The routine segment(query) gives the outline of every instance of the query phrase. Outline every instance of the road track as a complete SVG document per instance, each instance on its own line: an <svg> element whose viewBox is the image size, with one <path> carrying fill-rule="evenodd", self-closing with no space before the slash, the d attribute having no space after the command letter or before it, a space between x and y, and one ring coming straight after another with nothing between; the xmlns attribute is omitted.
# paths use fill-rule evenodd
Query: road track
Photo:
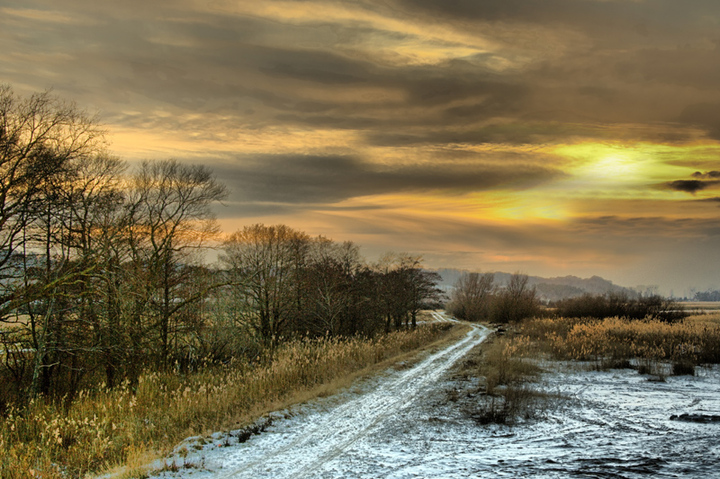
<svg viewBox="0 0 720 479"><path fill-rule="evenodd" d="M202 459L205 471L189 469L172 477L197 477L217 479L242 478L298 478L336 476L326 469L337 470L332 464L342 460L345 454L351 452L356 456L374 448L373 443L384 443L392 439L383 425L421 401L451 367L474 347L486 339L491 331L483 326L471 325L470 331L460 340L444 347L404 370L392 369L360 386L361 392L348 395L348 399L293 418L280 421L261 434L253 437L245 443L208 452ZM436 320L452 320L442 313L436 313ZM343 465L341 469L350 472L352 466Z"/></svg>

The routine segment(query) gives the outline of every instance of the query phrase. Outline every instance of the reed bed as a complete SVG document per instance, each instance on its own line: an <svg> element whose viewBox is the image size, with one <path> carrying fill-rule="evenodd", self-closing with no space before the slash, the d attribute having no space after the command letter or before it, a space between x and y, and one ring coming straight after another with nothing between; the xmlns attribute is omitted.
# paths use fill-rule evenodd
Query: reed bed
<svg viewBox="0 0 720 479"><path fill-rule="evenodd" d="M527 321L519 328L518 333L542 344L545 350L557 359L587 361L593 361L600 367L611 367L617 364L624 364L633 359L644 361L666 361L675 364L687 364L691 365L720 363L720 315L698 315L689 317L681 321L670 323L657 320L630 320L616 317L599 320L572 318L544 318Z"/></svg>
<svg viewBox="0 0 720 479"><path fill-rule="evenodd" d="M363 369L437 340L451 327L447 324L425 325L412 331L399 331L372 340L327 338L298 340L281 345L270 360L260 360L254 364L209 365L197 372L189 374L153 373L142 376L134 392L127 383L112 390L101 388L94 391L84 391L68 406L40 399L31 402L20 409L11 409L0 421L0 477L6 479L87 477L124 464L131 465L124 477L143 477L142 468L136 468L165 453L181 440L189 436L242 425L277 407L308 397L308 392Z"/></svg>

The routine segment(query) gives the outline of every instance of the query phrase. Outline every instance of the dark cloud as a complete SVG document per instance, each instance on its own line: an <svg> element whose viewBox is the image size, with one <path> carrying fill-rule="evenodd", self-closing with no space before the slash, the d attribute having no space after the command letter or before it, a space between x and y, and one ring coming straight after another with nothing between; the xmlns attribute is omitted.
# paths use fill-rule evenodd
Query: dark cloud
<svg viewBox="0 0 720 479"><path fill-rule="evenodd" d="M372 143L385 146L436 143L529 143L565 141L576 132L591 138L603 137L603 129L578 127L583 124L675 121L680 126L699 126L718 136L720 124L712 101L701 107L691 105L693 98L648 90L649 83L664 83L695 88L699 78L712 89L720 76L718 54L706 49L678 49L689 29L718 8L707 2L691 2L704 14L689 12L666 0L657 2L652 10L641 2L554 0L504 0L443 2L436 0L358 3L365 10L407 20L413 18L452 23L482 35L497 35L504 47L496 51L475 53L429 65L389 63L357 48L364 40L382 38L406 43L418 40L411 33L378 29L361 22L334 23L322 20L308 24L275 21L260 17L179 10L175 16L160 16L161 7L140 9L88 7L83 1L75 3L75 13L97 17L99 21L81 26L64 24L44 25L33 42L16 40L9 48L20 53L32 52L40 42L62 59L43 68L55 71L61 89L75 92L101 89L96 100L113 120L119 103L132 101L129 91L148 100L146 110L168 106L187 111L235 116L238 123L293 125L361 130ZM543 52L545 33L529 31L535 42L512 43L513 32L525 30L513 24L564 25L575 35L590 35L587 45L564 45L569 49L557 57L500 70L488 67L496 60L526 58ZM672 33L660 47L647 48L635 30L639 24L646 24L644 31ZM634 35L625 49L606 45L619 31ZM520 126L532 122L553 122L557 125L538 134L536 125ZM192 130L198 127L178 117L175 129ZM507 123L510 118L518 133L486 125ZM680 142L687 139L681 128L666 139ZM654 133L637 129L635 136L654 139ZM485 22L499 22L507 27L482 28ZM358 88L370 88L374 93L352 94ZM425 39L441 47L452 44ZM420 125L425 131L412 131Z"/></svg>
<svg viewBox="0 0 720 479"><path fill-rule="evenodd" d="M673 190L695 194L697 192L706 189L719 183L718 181L685 180L678 180L666 183L667 187Z"/></svg>
<svg viewBox="0 0 720 479"><path fill-rule="evenodd" d="M354 197L405 192L418 192L440 190L463 192L495 188L524 189L563 175L559 171L532 165L511 164L506 166L475 164L440 164L433 166L413 165L397 166L372 164L350 156L259 155L252 157L244 157L235 164L214 167L220 177L225 181L246 201L285 203L332 203Z"/></svg>
<svg viewBox="0 0 720 479"><path fill-rule="evenodd" d="M671 189L677 191L685 192L693 194L706 189L712 188L720 184L720 171L712 170L704 172L697 171L692 174L692 180L677 180L665 183L662 187Z"/></svg>
<svg viewBox="0 0 720 479"><path fill-rule="evenodd" d="M617 34L630 35L636 39L677 32L689 24L702 24L709 12L717 13L717 3L713 0L690 0L681 3L674 0L656 0L650 5L643 1L623 0L618 1L590 0L579 1L575 0L457 0L450 2L439 0L396 0L395 4L409 12L428 15L441 21L454 21L462 23L485 22L494 22L532 24L546 26L568 26L596 36L600 36L609 41L618 41ZM713 22L705 22L704 26L709 29L713 27Z"/></svg>
<svg viewBox="0 0 720 479"><path fill-rule="evenodd" d="M579 233L586 237L594 236L598 238L608 238L612 237L621 242L632 242L631 238L643 237L654 242L668 241L670 238L705 237L713 236L718 222L712 218L674 218L662 216L646 216L628 217L613 215L609 216L578 218L570 228L574 233ZM642 250L644 243L640 242L635 245L638 251Z"/></svg>
<svg viewBox="0 0 720 479"><path fill-rule="evenodd" d="M637 11L630 2L607 2L562 0L485 0L480 2L472 0L458 0L451 2L445 2L441 0L401 0L396 3L403 5L408 9L425 11L441 18L469 19L493 22L514 22L535 23L544 25L563 23L601 26L605 26L609 24L628 23L633 20L628 15L635 17L633 10ZM617 5L608 6L603 3L613 3ZM617 18L613 18L615 14L624 14Z"/></svg>
<svg viewBox="0 0 720 479"><path fill-rule="evenodd" d="M216 217L220 219L231 219L240 217L249 219L253 218L284 215L289 216L298 212L298 207L293 205L263 202L241 201L228 201L221 204L217 204L213 206L213 211ZM231 196L238 196L234 194Z"/></svg>
<svg viewBox="0 0 720 479"><path fill-rule="evenodd" d="M693 172L692 177L702 179L720 179L720 171L710 171L702 172L698 171L694 173Z"/></svg>
<svg viewBox="0 0 720 479"><path fill-rule="evenodd" d="M519 144L545 144L555 142L562 138L566 141L571 138L606 137L610 134L601 128L592 125L570 124L555 122L515 122L493 123L471 127L458 125L451 128L443 127L418 131L397 132L391 131L373 131L366 134L368 143L379 146L443 145L451 144L465 144L476 145L492 143Z"/></svg>

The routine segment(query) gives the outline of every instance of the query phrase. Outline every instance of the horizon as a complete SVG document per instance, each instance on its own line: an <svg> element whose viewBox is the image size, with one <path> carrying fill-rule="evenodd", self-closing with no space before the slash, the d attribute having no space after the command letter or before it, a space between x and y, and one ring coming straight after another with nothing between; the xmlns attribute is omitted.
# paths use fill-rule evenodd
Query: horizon
<svg viewBox="0 0 720 479"><path fill-rule="evenodd" d="M0 79L22 97L51 88L56 95L98 114L112 152L133 164L145 159L168 159L209 166L231 192L225 206L214 209L225 234L255 223L284 224L307 233L356 243L370 260L390 251L422 255L425 267L524 273L541 277L599 276L621 286L657 285L663 295L690 296L690 291L720 290L720 35L720 4L709 0L640 2L633 0L507 0L443 2L437 0L212 2L129 2L103 5L83 0L7 0L0 9Z"/></svg>

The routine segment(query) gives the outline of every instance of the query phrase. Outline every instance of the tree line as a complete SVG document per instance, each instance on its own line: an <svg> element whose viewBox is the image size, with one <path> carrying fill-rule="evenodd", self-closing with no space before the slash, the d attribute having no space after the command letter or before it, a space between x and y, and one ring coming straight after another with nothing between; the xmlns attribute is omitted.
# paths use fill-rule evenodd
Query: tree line
<svg viewBox="0 0 720 479"><path fill-rule="evenodd" d="M696 292L692 300L702 302L716 302L720 301L720 290L710 290L703 292Z"/></svg>
<svg viewBox="0 0 720 479"><path fill-rule="evenodd" d="M450 313L459 318L470 321L489 321L501 323L515 322L537 316L588 318L600 318L617 317L640 320L645 319L657 319L667 322L674 322L686 317L687 313L682 306L675 301L653 293L630 295L624 292L614 292L596 295L585 293L580 296L549 302L542 307L534 287L529 286L529 276L517 273L512 275L506 285L496 284L493 273L465 273L457 282L452 290L451 299L446 307Z"/></svg>
<svg viewBox="0 0 720 479"><path fill-rule="evenodd" d="M9 86L0 86L0 362L0 381L7 386L0 396L0 407L40 395L69 400L83 387L102 385L112 388L124 381L136 386L143 371L196 368L202 361L230 361L237 357L252 358L273 350L280 341L299 336L367 336L416 325L416 314L426 303L440 299L437 275L423 270L419 257L392 254L376 265L365 265L355 244L311 236L283 225L253 225L240 230L221 243L211 207L225 198L228 192L207 167L187 165L174 160L147 161L132 169L126 162L107 153L105 134L95 118L47 92L20 99ZM202 259L209 246L220 248L219 265L209 268Z"/></svg>

